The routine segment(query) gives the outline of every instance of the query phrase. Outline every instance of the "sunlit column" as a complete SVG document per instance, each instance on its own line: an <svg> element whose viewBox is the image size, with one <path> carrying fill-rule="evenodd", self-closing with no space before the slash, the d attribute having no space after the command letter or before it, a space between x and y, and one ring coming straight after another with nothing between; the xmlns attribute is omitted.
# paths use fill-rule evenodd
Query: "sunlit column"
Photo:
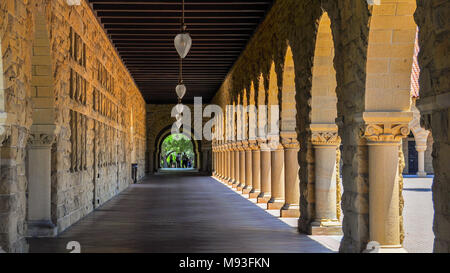
<svg viewBox="0 0 450 273"><path fill-rule="evenodd" d="M245 178L246 180L245 173L245 154L244 145L242 141L240 141L239 144L239 163L240 161L239 168L239 183L236 189L239 191L242 191L245 185Z"/></svg>
<svg viewBox="0 0 450 273"><path fill-rule="evenodd" d="M275 140L272 139L270 144L271 150L271 198L268 203L268 209L275 210L280 210L283 206L285 202L285 172L284 151L283 147L279 141L277 136Z"/></svg>
<svg viewBox="0 0 450 273"><path fill-rule="evenodd" d="M427 148L426 143L425 145L421 145L417 144L416 147L415 147L418 153L418 169L417 176L422 177L426 177L427 175L427 173L425 171L425 152Z"/></svg>
<svg viewBox="0 0 450 273"><path fill-rule="evenodd" d="M312 136L311 141L314 147L315 159L315 218L311 225L311 234L330 235L342 233L342 227L340 222L337 218L337 206L336 202L337 198L336 171L336 150L340 142L336 124L312 124L311 127Z"/></svg>
<svg viewBox="0 0 450 273"><path fill-rule="evenodd" d="M282 133L282 143L284 148L285 158L285 203L281 210L281 217L287 217L298 218L300 215L299 201L300 197L299 180L299 165L298 161L299 143L298 143L295 131L292 136Z"/></svg>
<svg viewBox="0 0 450 273"><path fill-rule="evenodd" d="M235 149L234 154L234 172L235 176L234 179L235 179L232 186L234 187L232 188L237 188L240 183L240 156L239 145L237 142L235 143L234 144Z"/></svg>
<svg viewBox="0 0 450 273"><path fill-rule="evenodd" d="M257 199L257 203L266 203L270 200L271 196L271 149L267 144L267 140L259 140L260 152L260 171L261 191Z"/></svg>
<svg viewBox="0 0 450 273"><path fill-rule="evenodd" d="M215 141L213 141L212 146L212 166L213 168L212 173L213 177L216 177L217 176L216 169L216 150Z"/></svg>
<svg viewBox="0 0 450 273"><path fill-rule="evenodd" d="M391 112L387 113L371 112L366 112L363 116L366 125L365 136L368 140L369 152L369 221L370 241L377 241L381 246L381 252L393 252L404 251L401 244L400 239L399 190L399 151L402 138L407 137L409 133L409 129L408 125L412 117L412 112Z"/></svg>
<svg viewBox="0 0 450 273"><path fill-rule="evenodd" d="M252 189L252 151L249 142L246 142L245 145L245 185L243 189L243 194L249 194Z"/></svg>
<svg viewBox="0 0 450 273"><path fill-rule="evenodd" d="M261 155L258 143L255 141L251 142L250 147L252 155L251 167L252 175L252 188L250 192L249 193L249 198L256 198L260 195L261 191L261 170L260 155Z"/></svg>

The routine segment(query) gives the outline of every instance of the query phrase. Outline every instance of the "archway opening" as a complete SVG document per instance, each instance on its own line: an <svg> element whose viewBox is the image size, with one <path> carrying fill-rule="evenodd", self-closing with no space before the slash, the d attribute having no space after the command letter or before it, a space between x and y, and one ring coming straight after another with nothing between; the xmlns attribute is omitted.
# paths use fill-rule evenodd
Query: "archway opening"
<svg viewBox="0 0 450 273"><path fill-rule="evenodd" d="M159 161L159 167L164 170L165 169L194 169L196 165L196 157L194 149L194 145L189 137L183 134L171 134L164 138L161 145L161 151Z"/></svg>

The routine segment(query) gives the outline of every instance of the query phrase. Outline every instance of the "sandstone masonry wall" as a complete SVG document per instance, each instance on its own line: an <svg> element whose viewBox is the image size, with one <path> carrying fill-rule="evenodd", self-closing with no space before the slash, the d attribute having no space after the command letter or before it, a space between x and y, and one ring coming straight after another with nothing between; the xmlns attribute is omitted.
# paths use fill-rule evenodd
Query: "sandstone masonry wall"
<svg viewBox="0 0 450 273"><path fill-rule="evenodd" d="M24 165L26 160L26 147L31 125L54 114L54 120L56 140L52 150L52 220L60 232L68 227L124 189L131 183L131 163L138 163L138 179L144 176L146 140L145 103L138 89L87 3L83 0L81 6L68 6L64 0L41 1L7 0L0 4L0 35L2 51L3 71L0 107L2 136L2 150L0 200L8 205L0 205L0 246L9 252L27 251L25 239L26 233L26 178ZM35 24L38 13L45 19L46 26ZM51 63L38 63L44 61L40 56L50 59ZM46 72L51 66L51 77ZM50 38L45 42L44 33ZM45 53L46 47L50 54Z"/></svg>
<svg viewBox="0 0 450 273"><path fill-rule="evenodd" d="M420 88L420 98L417 102L417 106L421 113L421 125L432 132L433 138L433 167L435 175L432 189L435 214L433 228L435 235L434 252L450 253L450 164L447 164L450 160L450 91L449 87L450 71L450 58L448 58L448 49L450 45L450 2L437 0L418 0L415 15L415 20L419 28L419 43L420 51L418 60L421 71L419 80Z"/></svg>

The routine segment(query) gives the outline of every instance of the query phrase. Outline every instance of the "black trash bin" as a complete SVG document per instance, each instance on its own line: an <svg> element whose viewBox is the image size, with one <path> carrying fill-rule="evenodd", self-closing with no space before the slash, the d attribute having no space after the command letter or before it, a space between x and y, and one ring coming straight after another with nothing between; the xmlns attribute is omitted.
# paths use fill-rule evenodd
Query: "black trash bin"
<svg viewBox="0 0 450 273"><path fill-rule="evenodd" d="M132 164L132 175L133 183L136 184L137 182L137 178L138 164Z"/></svg>

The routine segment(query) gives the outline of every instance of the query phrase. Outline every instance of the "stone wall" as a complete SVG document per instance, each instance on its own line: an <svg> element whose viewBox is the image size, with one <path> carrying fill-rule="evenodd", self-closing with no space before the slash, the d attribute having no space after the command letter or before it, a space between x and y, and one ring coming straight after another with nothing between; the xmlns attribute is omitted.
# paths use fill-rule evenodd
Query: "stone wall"
<svg viewBox="0 0 450 273"><path fill-rule="evenodd" d="M24 1L23 0L2 1L0 8L0 34L2 53L2 67L0 120L2 147L0 202L0 246L9 252L26 251L26 202L27 181L25 171L27 139L37 125L53 125L56 139L52 149L51 208L52 220L60 233L131 184L131 163L139 163L138 179L144 176L146 140L145 103L138 89L88 4L83 0L81 6L69 6L62 0Z"/></svg>
<svg viewBox="0 0 450 273"><path fill-rule="evenodd" d="M26 141L32 121L31 116L32 112L31 105L31 56L34 18L30 1L0 1L0 34L2 71L0 71L0 141L1 150L0 177L0 247L9 252L18 252L27 251L26 237L26 198L27 180L25 174Z"/></svg>
<svg viewBox="0 0 450 273"><path fill-rule="evenodd" d="M415 20L419 28L419 43L420 51L418 60L421 71L419 80L420 88L420 98L417 102L417 106L421 113L421 123L426 129L431 130L433 137L433 166L435 174L432 189L435 215L433 228L435 235L434 252L450 252L450 211L449 207L450 201L450 163L450 91L449 87L450 71L450 59L448 55L450 29L450 2L437 0L418 0L415 15Z"/></svg>

